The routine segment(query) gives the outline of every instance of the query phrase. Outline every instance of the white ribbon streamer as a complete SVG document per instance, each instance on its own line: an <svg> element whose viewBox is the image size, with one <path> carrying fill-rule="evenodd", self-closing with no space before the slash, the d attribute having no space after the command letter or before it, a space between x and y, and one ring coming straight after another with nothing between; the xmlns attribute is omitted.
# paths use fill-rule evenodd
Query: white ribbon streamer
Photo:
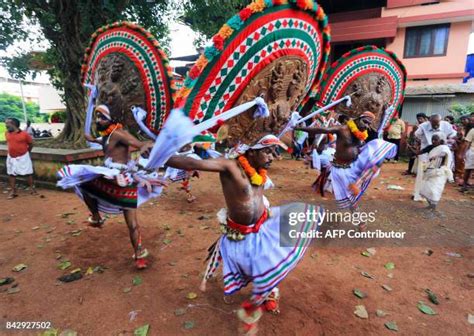
<svg viewBox="0 0 474 336"><path fill-rule="evenodd" d="M134 118L137 123L142 131L149 137L154 140L156 139L156 135L149 129L148 128L143 121L144 120L145 120L147 115L146 111L139 107L133 106L132 106L131 110Z"/></svg>
<svg viewBox="0 0 474 336"><path fill-rule="evenodd" d="M204 131L216 125L220 121L225 121L240 114L257 105L260 112L253 115L257 117L264 117L269 115L268 107L265 102L261 97L257 97L253 101L242 104L227 111L219 115L209 119L199 124L194 125L190 118L184 115L183 111L176 109L171 111L170 115L156 139L155 143L151 152L146 169L155 169L161 166L177 151L183 146L191 142L194 137L200 134Z"/></svg>

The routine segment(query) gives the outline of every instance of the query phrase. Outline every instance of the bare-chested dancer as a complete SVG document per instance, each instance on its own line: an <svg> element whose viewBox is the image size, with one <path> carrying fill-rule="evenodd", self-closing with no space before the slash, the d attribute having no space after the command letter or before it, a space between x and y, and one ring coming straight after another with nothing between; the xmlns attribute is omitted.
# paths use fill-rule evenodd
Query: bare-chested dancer
<svg viewBox="0 0 474 336"><path fill-rule="evenodd" d="M145 152L153 145L138 140L122 128L121 124L113 121L107 105L99 105L95 110L97 130L102 137L96 139L87 135L87 141L100 143L103 147L105 158L104 167L96 167L85 165L69 165L59 171L60 180L57 184L64 188L74 187L76 192L85 202L91 214L88 220L91 226L101 227L105 220L100 216L100 211L111 214L123 212L128 227L130 238L134 251L135 266L139 269L147 268L146 256L148 252L142 245L137 216L137 207L149 198L159 195L162 182L155 176L139 171L135 161L131 161L130 148L140 149L141 153Z"/></svg>
<svg viewBox="0 0 474 336"><path fill-rule="evenodd" d="M340 208L348 208L353 212L358 211L357 204L360 199L368 187L371 181L378 173L380 167L385 159L389 159L395 156L397 149L395 145L379 139L374 140L364 143L368 136L368 131L375 119L375 115L370 112L364 112L361 116L353 120L351 119L343 125L325 128L312 128L304 127L295 129L305 131L311 134L337 134L336 146L336 150L330 173L335 198L337 203ZM366 223L362 223L358 226L363 231L366 227Z"/></svg>
<svg viewBox="0 0 474 336"><path fill-rule="evenodd" d="M223 236L219 239L211 252L209 264L200 290L205 290L205 281L212 276L221 260L223 261L224 293L229 295L252 283L253 287L251 299L245 302L237 314L243 323L245 333L253 334L256 330L257 322L262 313L262 308L275 313L279 312L278 302L279 294L276 286L296 265L306 250L309 240L296 242L293 246L285 247L280 244L280 230L283 225L282 216L285 206L271 208L263 194L267 179L266 170L274 160L274 150L276 146L286 147L279 139L272 135L267 135L251 146L241 146L234 159L213 159L199 161L188 157L173 156L166 164L180 169L218 172L227 207L219 212L218 216ZM319 221L306 221L305 224L294 228L302 232L308 232L317 228ZM318 207L308 206L308 210L312 211Z"/></svg>

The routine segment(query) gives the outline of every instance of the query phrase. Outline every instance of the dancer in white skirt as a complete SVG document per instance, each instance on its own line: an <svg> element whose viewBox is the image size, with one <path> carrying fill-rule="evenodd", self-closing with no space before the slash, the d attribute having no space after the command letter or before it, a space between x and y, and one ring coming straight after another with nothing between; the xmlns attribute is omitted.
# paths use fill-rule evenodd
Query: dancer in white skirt
<svg viewBox="0 0 474 336"><path fill-rule="evenodd" d="M293 209L291 205L270 208L263 195L264 186L267 179L266 170L273 160L275 146L287 147L274 135L266 135L251 146L241 145L236 159L220 159L198 160L181 156L174 156L167 162L168 166L186 170L198 170L219 172L222 188L226 202L227 208L219 212L218 217L223 234L210 250L209 261L201 287L204 292L206 285L206 280L212 277L218 266L222 261L224 280L224 294L229 295L252 283L252 295L250 300L244 302L237 315L243 323L244 332L255 333L258 319L261 317L263 308L274 313L279 313L278 301L279 293L277 286L299 262L307 249L310 239L298 239L288 244L281 244L280 233L288 223L284 215ZM318 206L303 205L301 211L305 218L300 223L290 227L299 232L308 233L318 229L320 221L307 219L307 210L311 213L323 212Z"/></svg>
<svg viewBox="0 0 474 336"><path fill-rule="evenodd" d="M368 136L367 131L375 120L374 114L368 111L361 114L361 116L353 120L349 119L345 125L336 126L326 128L312 127L296 128L312 134L337 134L336 150L330 171L330 175L332 187L336 201L339 207L343 209L347 208L354 212L359 211L357 206L358 202L368 187L373 178L378 175L380 167L385 159L393 158L396 154L397 150L396 145L379 139L364 143ZM359 223L359 230L366 230L366 223Z"/></svg>
<svg viewBox="0 0 474 336"><path fill-rule="evenodd" d="M57 185L63 188L73 188L79 197L83 199L91 213L89 220L90 226L101 227L105 220L101 217L100 212L112 214L123 213L125 218L134 252L135 265L137 269L143 269L147 267L147 259L148 251L142 245L142 240L139 228L137 214L137 208L151 198L159 196L164 184L156 172L148 172L140 169L137 163L131 159L129 151L130 147L140 149L141 153L146 152L153 145L138 140L129 133L122 129L122 125L112 120L109 109L106 105L100 105L95 108L96 118L96 126L102 137L97 139L87 136L87 141L101 143L106 159L103 166L77 165L69 165L62 168L58 173L60 179Z"/></svg>

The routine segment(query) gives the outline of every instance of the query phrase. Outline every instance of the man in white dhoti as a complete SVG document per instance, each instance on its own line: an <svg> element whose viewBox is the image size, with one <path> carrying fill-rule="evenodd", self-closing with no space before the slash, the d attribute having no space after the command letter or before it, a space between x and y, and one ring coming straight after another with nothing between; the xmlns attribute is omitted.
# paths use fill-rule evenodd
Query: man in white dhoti
<svg viewBox="0 0 474 336"><path fill-rule="evenodd" d="M427 209L435 213L436 207L440 200L446 183L447 181L454 182L453 175L451 168L452 160L452 152L446 144L446 135L441 132L433 134L431 141L433 145L427 146L422 153L428 155L428 161L423 166L423 175L419 191L421 196L429 203Z"/></svg>
<svg viewBox="0 0 474 336"><path fill-rule="evenodd" d="M418 129L415 133L415 135L420 141L420 150L423 151L427 147L431 145L432 138L433 134L440 132L444 134L448 141L453 141L457 134L452 125L448 122L441 120L441 116L439 114L431 115L429 120L421 124ZM420 190L421 182L423 178L423 168L429 160L427 152L422 154L418 155L417 175L415 185L413 200L417 201L421 201L424 199L420 194Z"/></svg>
<svg viewBox="0 0 474 336"><path fill-rule="evenodd" d="M33 165L30 157L30 153L33 147L33 142L31 137L27 132L20 130L20 121L15 118L8 118L5 122L7 130L5 136L8 148L8 154L6 163L7 173L9 177L9 186L11 189L7 199L12 199L18 196L16 186L16 176L26 176L30 188L31 194L36 194L33 178Z"/></svg>

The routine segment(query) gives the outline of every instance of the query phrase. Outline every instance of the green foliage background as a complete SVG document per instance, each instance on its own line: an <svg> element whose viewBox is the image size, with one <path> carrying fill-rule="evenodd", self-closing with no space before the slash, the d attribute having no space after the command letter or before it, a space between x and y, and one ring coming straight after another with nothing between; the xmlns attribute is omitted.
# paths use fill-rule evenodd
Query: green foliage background
<svg viewBox="0 0 474 336"><path fill-rule="evenodd" d="M24 115L21 101L20 97L12 95L5 93L0 93L0 121L4 121L7 117L13 117L18 119L23 122L24 120ZM44 114L40 114L40 109L38 104L33 102L26 102L25 105L28 119L33 123L38 122L46 122L48 119L48 115Z"/></svg>

